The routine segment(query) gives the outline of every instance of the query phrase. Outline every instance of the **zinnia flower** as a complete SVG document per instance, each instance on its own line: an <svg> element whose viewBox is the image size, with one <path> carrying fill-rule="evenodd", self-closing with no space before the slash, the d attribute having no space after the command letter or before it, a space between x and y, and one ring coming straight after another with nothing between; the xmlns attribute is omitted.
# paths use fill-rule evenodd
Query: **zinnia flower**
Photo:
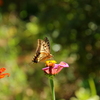
<svg viewBox="0 0 100 100"><path fill-rule="evenodd" d="M11 76L9 75L11 74L7 73L2 74L2 72L3 72L7 69L5 68L0 68L0 79L5 77L6 75Z"/></svg>
<svg viewBox="0 0 100 100"><path fill-rule="evenodd" d="M46 74L55 75L59 73L64 67L69 67L69 65L67 63L63 62L63 61L58 64L54 64L57 62L53 60L51 61L47 61L46 63L46 67L42 69Z"/></svg>

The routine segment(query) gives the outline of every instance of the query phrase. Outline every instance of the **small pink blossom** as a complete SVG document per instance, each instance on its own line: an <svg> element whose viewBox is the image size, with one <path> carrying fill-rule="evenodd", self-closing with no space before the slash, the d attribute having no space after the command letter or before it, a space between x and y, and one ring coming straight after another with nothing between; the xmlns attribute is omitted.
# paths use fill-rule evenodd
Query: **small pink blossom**
<svg viewBox="0 0 100 100"><path fill-rule="evenodd" d="M69 65L67 63L63 62L63 61L58 64L56 64L51 61L52 62L48 61L50 62L46 63L46 67L42 69L46 74L55 75L59 73L64 67L69 67ZM51 66L50 67L50 65L51 65Z"/></svg>

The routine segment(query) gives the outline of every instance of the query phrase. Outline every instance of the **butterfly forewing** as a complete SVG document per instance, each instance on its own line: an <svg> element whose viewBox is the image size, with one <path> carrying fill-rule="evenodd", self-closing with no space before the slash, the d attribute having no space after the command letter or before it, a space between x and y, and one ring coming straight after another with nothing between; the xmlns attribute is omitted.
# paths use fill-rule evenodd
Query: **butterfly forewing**
<svg viewBox="0 0 100 100"><path fill-rule="evenodd" d="M50 48L49 41L45 40L46 41L41 40L40 51L41 52L47 53L50 54Z"/></svg>
<svg viewBox="0 0 100 100"><path fill-rule="evenodd" d="M35 56L34 57L32 61L35 63L37 63L41 61L43 61L52 57L52 55L50 53L50 46L48 38L46 36L45 40L38 39L38 43Z"/></svg>
<svg viewBox="0 0 100 100"><path fill-rule="evenodd" d="M47 46L50 53L50 44L48 38L46 36L45 41L48 46Z"/></svg>
<svg viewBox="0 0 100 100"><path fill-rule="evenodd" d="M38 38L37 49L36 47L36 52L33 58L32 62L37 63L38 63L38 57L40 54L39 50L40 51L41 40L39 39Z"/></svg>

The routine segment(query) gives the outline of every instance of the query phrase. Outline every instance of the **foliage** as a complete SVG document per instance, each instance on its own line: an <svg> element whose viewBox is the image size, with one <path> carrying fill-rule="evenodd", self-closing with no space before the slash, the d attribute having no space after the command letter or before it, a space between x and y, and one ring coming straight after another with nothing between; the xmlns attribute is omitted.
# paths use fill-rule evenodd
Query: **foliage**
<svg viewBox="0 0 100 100"><path fill-rule="evenodd" d="M12 1L12 0L7 1L5 0L0 0L0 66L6 68L8 73L10 73L10 78L1 79L0 100L42 100L49 99L50 95L48 86L47 81L41 69L45 65L41 64L31 64L31 60L34 54L37 43L38 38L42 39L47 36L49 38L51 46L51 52L54 56L54 59L59 62L63 60L69 64L70 68L62 71L59 75L57 75L55 80L57 100L60 100L60 98L67 100L75 96L79 99L80 94L75 95L79 86L80 88L79 92L84 91L88 92L88 98L92 98L90 91L87 90L87 88L91 90L89 84L86 80L90 80L90 76L94 81L96 94L95 96L99 97L100 93L100 67L99 61L100 63L100 30L99 26L100 22L100 1L98 0L52 0L48 1L44 0L41 1L37 0L30 0L26 1L20 0L20 2L17 0Z"/></svg>
<svg viewBox="0 0 100 100"><path fill-rule="evenodd" d="M69 100L99 100L100 98L97 94L96 92L96 88L94 82L92 78L91 78L87 81L89 81L90 89L86 89L82 87L78 90L76 91L75 92L75 96L78 98L73 97Z"/></svg>

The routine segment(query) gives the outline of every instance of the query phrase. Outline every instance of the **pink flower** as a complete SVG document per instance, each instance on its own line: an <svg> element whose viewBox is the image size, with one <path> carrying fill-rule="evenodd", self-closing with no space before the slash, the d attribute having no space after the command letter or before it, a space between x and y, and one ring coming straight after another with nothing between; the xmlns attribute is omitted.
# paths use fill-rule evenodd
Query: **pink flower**
<svg viewBox="0 0 100 100"><path fill-rule="evenodd" d="M2 72L3 72L7 69L5 68L0 68L0 79L5 77L6 75L11 76L9 75L11 74L7 73L2 74Z"/></svg>
<svg viewBox="0 0 100 100"><path fill-rule="evenodd" d="M51 61L50 61L46 63L46 67L42 69L46 74L55 75L59 73L64 67L69 67L69 65L67 63L63 62L63 61L58 64L55 64L53 60L53 62Z"/></svg>

